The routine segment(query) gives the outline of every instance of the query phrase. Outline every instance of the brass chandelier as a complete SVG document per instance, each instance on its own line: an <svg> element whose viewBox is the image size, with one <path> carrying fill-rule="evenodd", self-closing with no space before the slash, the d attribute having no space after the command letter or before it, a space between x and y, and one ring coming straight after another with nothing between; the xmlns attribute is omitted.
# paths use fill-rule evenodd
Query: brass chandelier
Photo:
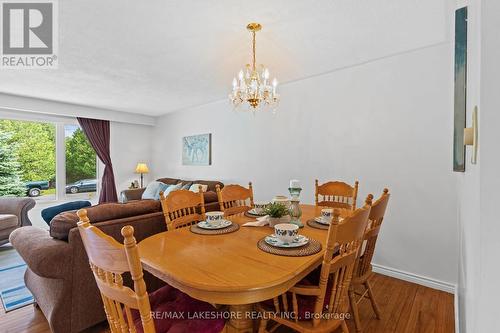
<svg viewBox="0 0 500 333"><path fill-rule="evenodd" d="M251 111L270 109L275 112L279 102L279 96L276 91L278 83L277 79L269 80L270 74L268 68L261 64L257 66L256 61L256 33L262 29L261 23L248 23L247 28L252 34L252 64L245 65L245 70L241 69L238 74L233 80L232 85L232 92L229 96L230 101L236 110L243 108Z"/></svg>

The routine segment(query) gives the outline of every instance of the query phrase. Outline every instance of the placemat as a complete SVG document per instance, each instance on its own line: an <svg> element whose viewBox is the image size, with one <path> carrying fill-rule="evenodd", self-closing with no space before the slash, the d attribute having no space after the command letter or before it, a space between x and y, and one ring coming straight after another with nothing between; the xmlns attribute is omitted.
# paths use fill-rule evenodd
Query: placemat
<svg viewBox="0 0 500 333"><path fill-rule="evenodd" d="M327 230L329 229L329 225L325 225L317 222L313 219L311 219L307 221L307 225L308 225L313 228L325 230Z"/></svg>
<svg viewBox="0 0 500 333"><path fill-rule="evenodd" d="M247 211L243 214L247 217L253 218L257 218L265 216L266 215L256 215L252 214Z"/></svg>
<svg viewBox="0 0 500 333"><path fill-rule="evenodd" d="M231 233L236 231L240 228L238 223L233 222L231 225L225 228L212 230L206 229L201 228L196 225L192 225L190 228L190 231L196 234L209 235L217 235Z"/></svg>
<svg viewBox="0 0 500 333"><path fill-rule="evenodd" d="M263 237L262 239L258 241L257 246L260 249L265 252L272 254L284 256L290 256L295 257L308 256L317 253L321 251L322 247L320 242L314 239L310 238L309 243L301 247L295 248L280 248L269 245L265 241Z"/></svg>

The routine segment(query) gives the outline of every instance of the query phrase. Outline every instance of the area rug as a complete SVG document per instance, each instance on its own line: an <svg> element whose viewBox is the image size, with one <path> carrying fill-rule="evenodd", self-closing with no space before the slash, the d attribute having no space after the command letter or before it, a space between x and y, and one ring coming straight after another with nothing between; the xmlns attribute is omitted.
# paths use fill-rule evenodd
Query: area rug
<svg viewBox="0 0 500 333"><path fill-rule="evenodd" d="M6 251L1 251L0 258L0 296L5 311L8 312L33 303L34 299L32 295L26 287L24 283L24 274L26 270L26 265L13 249Z"/></svg>

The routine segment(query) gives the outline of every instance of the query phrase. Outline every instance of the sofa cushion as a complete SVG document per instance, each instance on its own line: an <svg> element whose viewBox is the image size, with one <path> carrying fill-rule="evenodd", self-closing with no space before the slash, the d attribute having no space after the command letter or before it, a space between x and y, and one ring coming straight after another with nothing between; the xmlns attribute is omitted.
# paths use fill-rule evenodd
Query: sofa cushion
<svg viewBox="0 0 500 333"><path fill-rule="evenodd" d="M158 212L161 210L161 205L159 201L153 200L139 200L121 204L123 203L106 203L87 208L87 214L91 223L95 223L112 220ZM63 240L67 240L69 232L72 228L76 227L79 220L76 211L62 212L52 219L50 226L50 235L54 238Z"/></svg>
<svg viewBox="0 0 500 333"><path fill-rule="evenodd" d="M188 190L197 193L199 193L199 188L201 185L202 189L202 192L206 192L208 188L208 185L199 184L195 183L194 182Z"/></svg>
<svg viewBox="0 0 500 333"><path fill-rule="evenodd" d="M0 230L7 229L9 229L17 226L18 224L18 219L16 215L6 214L0 214Z"/></svg>
<svg viewBox="0 0 500 333"><path fill-rule="evenodd" d="M204 202L207 203L217 202L218 200L217 194L216 193L212 191L209 191L204 193Z"/></svg>
<svg viewBox="0 0 500 333"><path fill-rule="evenodd" d="M181 181L180 179L170 178L159 178L161 179L157 179L157 181L170 185L174 185L180 182Z"/></svg>
<svg viewBox="0 0 500 333"><path fill-rule="evenodd" d="M192 182L198 184L206 185L208 186L207 191L211 191L215 192L216 190L216 185L218 184L222 189L224 186L224 184L218 181L211 181L201 180L197 180Z"/></svg>

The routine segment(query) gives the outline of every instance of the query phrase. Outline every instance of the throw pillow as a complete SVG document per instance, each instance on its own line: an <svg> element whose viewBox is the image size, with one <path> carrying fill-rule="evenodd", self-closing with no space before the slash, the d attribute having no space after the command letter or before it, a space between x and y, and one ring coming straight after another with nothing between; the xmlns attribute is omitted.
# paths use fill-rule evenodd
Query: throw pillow
<svg viewBox="0 0 500 333"><path fill-rule="evenodd" d="M160 187L163 187L164 183L156 181L154 181L147 185L147 186L143 193L141 198L143 199L158 200L159 198Z"/></svg>
<svg viewBox="0 0 500 333"><path fill-rule="evenodd" d="M199 192L199 186L201 185L202 187L202 191L205 192L207 191L208 187L208 185L201 184L192 184L190 188L189 187L189 191L191 191L197 193Z"/></svg>
<svg viewBox="0 0 500 333"><path fill-rule="evenodd" d="M165 191L164 189L164 195L165 197L168 196L169 193L174 191L179 190L182 188L182 184L180 183L178 184L169 186Z"/></svg>
<svg viewBox="0 0 500 333"><path fill-rule="evenodd" d="M160 193L163 192L164 192L165 197L169 192L167 191L169 187L173 187L174 185L167 184L163 183L161 183L161 186L160 184L156 197L155 195L155 200L159 200L160 198Z"/></svg>

